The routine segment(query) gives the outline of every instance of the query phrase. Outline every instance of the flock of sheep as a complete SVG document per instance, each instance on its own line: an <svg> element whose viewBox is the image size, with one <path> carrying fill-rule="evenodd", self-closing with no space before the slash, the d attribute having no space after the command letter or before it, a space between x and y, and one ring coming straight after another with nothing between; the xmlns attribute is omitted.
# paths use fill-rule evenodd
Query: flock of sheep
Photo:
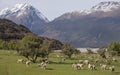
<svg viewBox="0 0 120 75"><path fill-rule="evenodd" d="M90 60L79 60L79 62L77 63L72 64L72 68L75 70L80 70L86 68L83 66L87 66L89 70L97 70L97 66L95 65L97 62L98 64L99 60L95 60L93 65L92 63L91 65L92 61L91 63ZM100 63L98 67L99 67L103 70L111 70L109 71L114 72L115 71L115 67L113 66L109 66L106 64L104 64ZM41 63L38 64L38 66L45 70L47 65L47 63L49 63L47 59L43 60L42 59ZM21 63L22 62L23 64L24 60L23 59L19 59L18 58L17 63ZM26 66L28 67L30 65L31 61L29 60L27 61L26 62ZM114 58L112 58L113 63L114 62L116 62L118 61ZM108 62L107 58L105 61L104 59L104 62ZM65 61L65 60L64 59L64 61Z"/></svg>
<svg viewBox="0 0 120 75"><path fill-rule="evenodd" d="M79 60L79 62L75 64L72 64L73 69L76 70L77 70L81 69L79 70L84 69L82 68L86 65L87 66L89 70L97 70L96 66L97 67L95 64L91 64L89 60ZM106 64L99 64L100 68L103 70L110 70L112 72L116 71L115 70L115 66L113 65L114 66L109 66ZM114 62L118 61L114 58L111 60ZM98 63L98 60L95 60L95 63ZM108 60L105 60L105 62L108 62Z"/></svg>
<svg viewBox="0 0 120 75"><path fill-rule="evenodd" d="M37 65L43 69L46 69L46 66L48 62L48 60L43 60L42 62ZM28 67L32 62L29 60L25 62L26 66ZM17 63L23 63L24 61L24 59L19 59L18 58Z"/></svg>

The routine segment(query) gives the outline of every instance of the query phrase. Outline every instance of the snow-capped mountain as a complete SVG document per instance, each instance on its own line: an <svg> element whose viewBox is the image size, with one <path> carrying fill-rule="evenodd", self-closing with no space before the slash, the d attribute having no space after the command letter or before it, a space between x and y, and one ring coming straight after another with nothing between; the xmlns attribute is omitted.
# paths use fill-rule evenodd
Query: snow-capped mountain
<svg viewBox="0 0 120 75"><path fill-rule="evenodd" d="M94 13L96 15L97 15L102 12L104 13L113 11L114 10L119 9L120 7L120 2L110 1L106 1L108 2L100 2L99 4L95 5L89 9L85 10L75 11L66 13L59 17L57 18L62 19L75 19L81 17L81 16L90 15Z"/></svg>
<svg viewBox="0 0 120 75"><path fill-rule="evenodd" d="M120 8L120 2L109 1L107 2L102 2L97 5L94 6L89 10L94 11L101 11L108 12L118 8Z"/></svg>
<svg viewBox="0 0 120 75"><path fill-rule="evenodd" d="M48 19L40 12L32 6L28 4L24 3L26 4L17 4L11 9L6 8L0 11L0 18L4 18L9 19L13 21L18 24L22 24L29 28L30 30L36 33L39 31L36 31L40 29L44 26L41 26L48 22Z"/></svg>
<svg viewBox="0 0 120 75"><path fill-rule="evenodd" d="M77 11L71 12L66 13L57 18L51 22L49 22L46 31L43 35L44 36L57 39L63 42L68 42L77 47L99 47L106 46L110 43L114 41L120 42L120 9L120 2L116 2L110 1L112 2L102 2L94 6L88 10Z"/></svg>

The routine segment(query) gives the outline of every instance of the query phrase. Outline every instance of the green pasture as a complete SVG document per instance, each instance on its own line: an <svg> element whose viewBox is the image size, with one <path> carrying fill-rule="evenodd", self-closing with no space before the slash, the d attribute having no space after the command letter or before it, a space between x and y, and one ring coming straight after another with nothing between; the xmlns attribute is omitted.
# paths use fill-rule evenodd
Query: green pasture
<svg viewBox="0 0 120 75"><path fill-rule="evenodd" d="M115 62L112 62L108 64L109 66L114 65L115 67L115 72L111 72L108 70L101 70L99 64L103 62L100 62L96 64L95 63L96 67L97 70L93 70L93 71L88 69L86 64L82 70L75 70L71 67L72 65L72 63L77 63L79 59L88 59L89 56L93 56L96 60L98 57L95 53L94 55L82 54L75 56L71 59L66 59L66 61L62 61L60 60L64 57L58 58L56 56L57 53L54 53L50 54L49 58L50 62L50 64L47 64L47 66L46 70L44 70L39 67L38 66L39 59L38 58L37 63L31 63L29 67L27 67L25 63L17 63L17 59L21 58L26 59L23 57L18 55L17 52L14 51L0 50L0 75L120 75L120 57L116 57L116 59L119 61ZM94 59L90 60L93 61L93 62L90 63L94 64L94 63ZM61 56L63 56L62 54Z"/></svg>

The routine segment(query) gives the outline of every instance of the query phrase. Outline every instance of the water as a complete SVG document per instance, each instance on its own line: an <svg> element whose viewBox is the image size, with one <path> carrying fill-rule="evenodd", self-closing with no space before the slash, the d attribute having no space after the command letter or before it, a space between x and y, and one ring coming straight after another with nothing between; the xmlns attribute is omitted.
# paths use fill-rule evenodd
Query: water
<svg viewBox="0 0 120 75"><path fill-rule="evenodd" d="M76 48L82 52L87 52L87 48ZM100 48L90 48L93 52L97 53L97 50Z"/></svg>

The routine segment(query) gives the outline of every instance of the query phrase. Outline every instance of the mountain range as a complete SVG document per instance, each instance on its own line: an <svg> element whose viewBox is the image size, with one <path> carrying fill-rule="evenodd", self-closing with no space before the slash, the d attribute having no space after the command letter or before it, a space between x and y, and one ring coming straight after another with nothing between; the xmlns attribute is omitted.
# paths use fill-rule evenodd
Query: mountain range
<svg viewBox="0 0 120 75"><path fill-rule="evenodd" d="M42 15L39 11L32 6L31 5L23 4L18 4L12 9L5 9L1 11L0 12L0 18L4 18L9 19L19 24L22 24L29 28L31 31L39 35L48 37L53 38L59 40L63 42L68 42L77 47L95 47L106 46L111 42L115 41L120 42L120 2L108 1L106 2L101 2L87 10L83 10L70 12L64 14L56 18L52 21L48 21L48 19Z"/></svg>

